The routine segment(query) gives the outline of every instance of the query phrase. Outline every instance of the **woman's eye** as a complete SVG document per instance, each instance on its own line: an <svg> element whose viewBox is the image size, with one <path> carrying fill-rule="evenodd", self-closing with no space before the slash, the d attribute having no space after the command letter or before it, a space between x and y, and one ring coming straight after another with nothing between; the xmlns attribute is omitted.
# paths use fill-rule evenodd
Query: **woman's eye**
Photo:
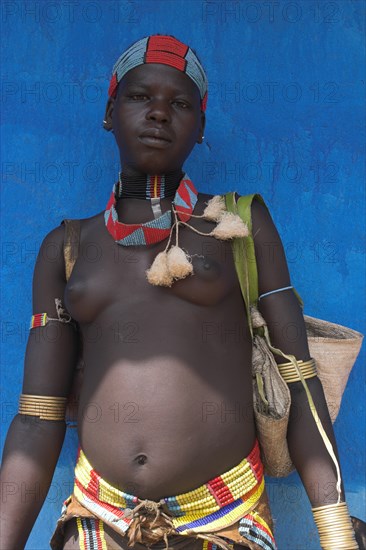
<svg viewBox="0 0 366 550"><path fill-rule="evenodd" d="M133 94L129 96L131 100L138 101L146 100L147 98L147 96L142 94Z"/></svg>
<svg viewBox="0 0 366 550"><path fill-rule="evenodd" d="M189 107L190 106L186 103L182 101L178 101L180 100L174 102L178 107L184 109L188 109Z"/></svg>

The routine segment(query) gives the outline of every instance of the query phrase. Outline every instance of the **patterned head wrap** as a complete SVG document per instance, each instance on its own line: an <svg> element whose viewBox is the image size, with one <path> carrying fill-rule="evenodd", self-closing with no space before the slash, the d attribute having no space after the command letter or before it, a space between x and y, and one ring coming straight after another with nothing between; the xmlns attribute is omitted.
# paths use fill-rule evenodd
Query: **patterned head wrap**
<svg viewBox="0 0 366 550"><path fill-rule="evenodd" d="M150 63L155 63L167 65L177 69L187 74L199 89L201 100L201 110L205 112L207 101L207 90L208 84L205 72L200 62L192 49L175 38L170 36L160 35L154 35L144 38L136 42L125 51L118 59L114 66L109 88L108 93L110 97L115 97L118 84L127 72L140 65Z"/></svg>

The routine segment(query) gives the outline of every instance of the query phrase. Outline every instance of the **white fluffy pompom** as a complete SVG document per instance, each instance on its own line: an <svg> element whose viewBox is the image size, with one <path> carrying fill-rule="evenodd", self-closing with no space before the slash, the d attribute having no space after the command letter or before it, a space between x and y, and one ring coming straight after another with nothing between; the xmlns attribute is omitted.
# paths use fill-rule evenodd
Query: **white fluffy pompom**
<svg viewBox="0 0 366 550"><path fill-rule="evenodd" d="M221 240L227 240L239 237L239 238L248 236L249 234L248 228L239 215L228 212L224 212L221 218L220 222L214 229L211 233L212 236Z"/></svg>
<svg viewBox="0 0 366 550"><path fill-rule="evenodd" d="M182 279L193 273L193 268L192 264L184 251L180 247L176 246L172 246L167 254L167 264L170 275L176 279Z"/></svg>
<svg viewBox="0 0 366 550"><path fill-rule="evenodd" d="M158 254L154 260L150 268L146 271L146 275L149 283L156 286L161 286L170 287L173 282L173 278L169 270L167 260L167 253L164 251Z"/></svg>
<svg viewBox="0 0 366 550"><path fill-rule="evenodd" d="M204 208L203 216L205 220L212 221L220 221L221 217L225 213L226 209L225 201L223 197L219 195L216 195L209 200L205 209Z"/></svg>

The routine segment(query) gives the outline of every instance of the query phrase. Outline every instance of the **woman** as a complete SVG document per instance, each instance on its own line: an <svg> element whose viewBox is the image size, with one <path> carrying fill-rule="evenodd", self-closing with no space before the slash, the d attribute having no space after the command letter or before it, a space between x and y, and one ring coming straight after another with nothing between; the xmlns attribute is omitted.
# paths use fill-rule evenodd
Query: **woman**
<svg viewBox="0 0 366 550"><path fill-rule="evenodd" d="M113 133L120 153L121 173L105 211L80 223L80 236L74 236L74 262L65 261L65 227L58 227L47 236L41 246L34 274L32 330L43 331L48 323L58 331L54 342L29 338L20 411L12 423L4 452L3 481L40 482L40 497L36 506L11 496L6 499L2 544L7 549L23 547L48 490L65 435L64 410L78 356L80 339L74 325L79 327L85 371L79 406L78 427L80 443L74 495L68 499L52 543L53 548L246 548L271 550L275 547L252 411L251 338L233 260L230 239L246 235L244 223L225 214L221 200L198 192L182 167L195 144L203 142L208 80L193 50L170 36L152 36L134 43L119 59L114 67L103 127ZM260 308L269 327L273 344L309 364L310 360L301 309L292 290L282 244L268 212L259 201L253 201L252 214L259 279ZM337 500L335 469L313 420L301 384L290 384L292 404L288 441L292 459L302 479L312 505L332 514ZM335 441L321 385L316 375L308 381L318 412L335 450ZM354 541L346 548L357 548L346 509L339 537ZM99 261L90 265L86 252L91 243L103 251ZM301 336L296 342L286 340L286 323L295 323ZM60 251L56 262L48 263L45 251L52 242ZM96 422L89 422L85 411L95 402L100 413ZM322 480L316 495L311 488Z"/></svg>

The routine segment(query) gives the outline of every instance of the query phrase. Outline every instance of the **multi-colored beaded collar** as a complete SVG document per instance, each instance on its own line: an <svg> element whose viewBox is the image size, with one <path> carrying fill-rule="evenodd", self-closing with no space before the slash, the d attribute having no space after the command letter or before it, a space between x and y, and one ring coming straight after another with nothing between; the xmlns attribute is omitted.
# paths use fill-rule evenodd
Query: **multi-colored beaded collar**
<svg viewBox="0 0 366 550"><path fill-rule="evenodd" d="M218 195L211 198L207 203L202 215L194 215L193 211L196 204L198 193L189 177L185 174L180 182L172 201L171 209L162 214L160 208L160 197L162 197L162 176L146 176L145 196L135 196L140 198L150 199L155 219L144 223L134 224L127 224L119 222L116 207L117 200L123 195L123 181L117 182L114 186L105 211L105 222L107 229L117 244L125 246L153 245L169 238L163 251L158 253L150 267L146 272L148 282L153 285L170 287L175 281L193 274L192 258L186 251L179 247L178 234L180 226L186 227L199 235L212 237L222 240L227 240L248 235L248 228L238 215L226 211L225 199ZM193 227L187 222L192 218L199 218L218 224L210 232L204 233ZM175 230L175 245L171 245L172 236Z"/></svg>
<svg viewBox="0 0 366 550"><path fill-rule="evenodd" d="M160 208L160 197L165 196L162 192L162 183L163 177L159 176L148 176L149 180L147 183L146 198L150 198L154 214L160 210L160 214L152 220L144 223L136 224L126 224L118 221L118 215L116 209L116 204L121 192L121 180L113 186L113 189L105 211L105 223L109 232L117 243L124 246L149 245L160 242L169 237L172 227L172 211L170 210L162 214ZM179 219L186 223L190 218L196 203L198 193L189 177L185 174L182 179L175 194L172 203ZM153 199L157 199L155 212L154 207Z"/></svg>

